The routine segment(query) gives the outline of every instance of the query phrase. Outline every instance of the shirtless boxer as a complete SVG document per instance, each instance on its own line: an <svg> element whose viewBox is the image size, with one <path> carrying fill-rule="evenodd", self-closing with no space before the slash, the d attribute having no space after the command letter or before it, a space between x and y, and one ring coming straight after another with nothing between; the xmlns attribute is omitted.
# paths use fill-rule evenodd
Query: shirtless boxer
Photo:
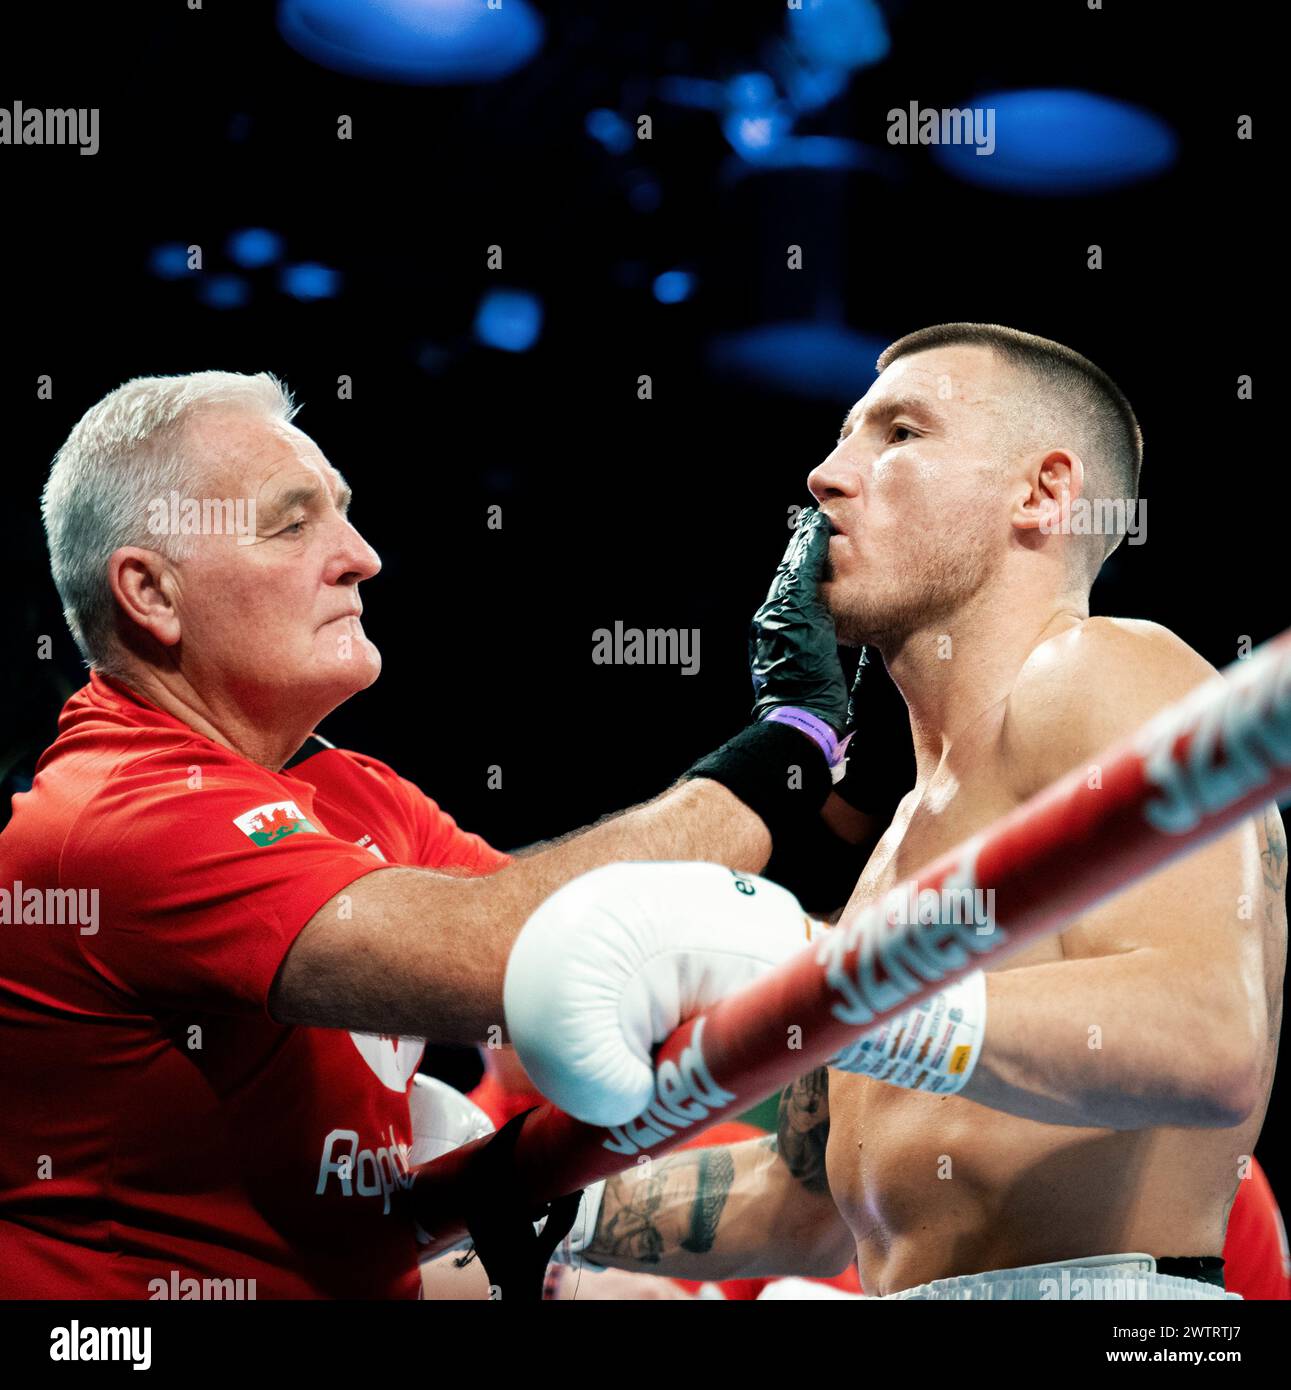
<svg viewBox="0 0 1291 1390"><path fill-rule="evenodd" d="M926 1297L1080 1297L1052 1271L1049 1285L988 1273L1074 1261L1068 1272L1124 1278L1127 1297L1222 1296L1219 1267L1228 1212L1263 1121L1274 1072L1285 949L1286 837L1275 805L988 973L982 1042L969 1082L956 1094L928 1095L833 1067L804 1076L782 1096L779 1138L669 1157L606 1184L585 1253L589 1263L708 1279L775 1273L835 1274L855 1255L869 1294ZM1050 519L1065 500L1136 497L1142 440L1128 402L1102 372L1066 348L1007 328L957 324L917 332L885 350L878 379L848 416L838 444L808 482L833 531L823 595L842 642L877 646L908 705L918 774L855 887L844 920L1074 767L1089 766L1102 750L1213 674L1211 665L1156 623L1088 616L1088 590L1118 537L1054 531ZM1098 1257L1141 1252L1141 1261L1100 1263Z"/></svg>

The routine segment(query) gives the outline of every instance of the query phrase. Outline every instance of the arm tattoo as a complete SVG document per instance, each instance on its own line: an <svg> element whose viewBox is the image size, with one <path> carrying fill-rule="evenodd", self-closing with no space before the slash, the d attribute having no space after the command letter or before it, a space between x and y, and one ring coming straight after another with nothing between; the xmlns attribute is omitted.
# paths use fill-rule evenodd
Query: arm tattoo
<svg viewBox="0 0 1291 1390"><path fill-rule="evenodd" d="M735 1181L735 1162L726 1145L714 1149L676 1155L654 1165L648 1173L630 1171L608 1181L590 1252L647 1264L657 1264L678 1249L702 1254L712 1250L720 1220Z"/></svg>
<svg viewBox="0 0 1291 1390"><path fill-rule="evenodd" d="M1285 891L1287 879L1287 842L1280 815L1276 807L1269 807L1266 811L1263 824L1263 843L1261 847L1261 860L1265 885L1273 896L1273 910Z"/></svg>
<svg viewBox="0 0 1291 1390"><path fill-rule="evenodd" d="M1285 960L1286 900L1288 861L1287 837L1277 805L1270 805L1257 825L1259 851L1262 870L1267 948L1270 953L1266 961L1265 982L1269 1024L1269 1046L1276 1050L1281 1027L1283 980Z"/></svg>
<svg viewBox="0 0 1291 1390"><path fill-rule="evenodd" d="M722 1147L701 1152L689 1233L681 1240L681 1248L692 1253L704 1253L712 1249L720 1218L735 1177L734 1161L728 1149Z"/></svg>
<svg viewBox="0 0 1291 1390"><path fill-rule="evenodd" d="M796 1080L782 1092L779 1107L778 1150L794 1178L813 1194L828 1191L825 1156L829 1133L828 1070L822 1067Z"/></svg>
<svg viewBox="0 0 1291 1390"><path fill-rule="evenodd" d="M663 1254L665 1241L658 1224L663 1206L666 1175L658 1172L647 1177L629 1173L625 1178L612 1179L606 1190L602 1210L591 1247L615 1256L626 1257L647 1263L657 1263Z"/></svg>

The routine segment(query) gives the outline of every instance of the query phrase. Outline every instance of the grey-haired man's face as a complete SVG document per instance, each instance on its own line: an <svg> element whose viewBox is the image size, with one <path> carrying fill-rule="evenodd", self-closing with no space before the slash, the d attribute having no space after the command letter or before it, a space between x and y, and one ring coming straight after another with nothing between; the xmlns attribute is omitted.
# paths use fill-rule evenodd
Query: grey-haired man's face
<svg viewBox="0 0 1291 1390"><path fill-rule="evenodd" d="M359 584L379 572L381 560L346 518L349 488L309 437L294 427L233 409L204 412L190 425L185 447L207 463L200 489L214 498L241 503L252 524L245 535L199 534L189 557L176 563L179 614L185 666L199 691L206 681L217 683L251 706L263 701L266 713L285 696L342 700L373 683L380 671L380 654L362 631Z"/></svg>

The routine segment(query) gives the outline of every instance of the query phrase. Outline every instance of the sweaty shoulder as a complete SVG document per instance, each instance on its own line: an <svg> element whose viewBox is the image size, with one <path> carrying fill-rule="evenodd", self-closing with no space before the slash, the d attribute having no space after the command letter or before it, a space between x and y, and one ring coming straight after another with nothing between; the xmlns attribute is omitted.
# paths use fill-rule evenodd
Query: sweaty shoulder
<svg viewBox="0 0 1291 1390"><path fill-rule="evenodd" d="M1022 666L1007 704L1001 734L1001 754L1006 774L1017 795L1024 799L1134 732L1158 712L1216 674L1215 668L1169 629L1147 620L1092 617L1038 645Z"/></svg>

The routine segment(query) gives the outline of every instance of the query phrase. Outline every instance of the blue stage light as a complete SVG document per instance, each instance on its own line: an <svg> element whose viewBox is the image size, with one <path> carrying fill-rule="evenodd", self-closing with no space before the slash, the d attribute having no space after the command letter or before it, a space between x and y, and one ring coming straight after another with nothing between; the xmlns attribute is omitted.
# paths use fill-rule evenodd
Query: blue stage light
<svg viewBox="0 0 1291 1390"><path fill-rule="evenodd" d="M525 0L507 0L497 9L489 9L482 0L333 0L282 0L278 13L278 26L286 42L307 58L329 69L361 76L411 84L464 83L497 80L524 65L541 49L544 23Z"/></svg>
<svg viewBox="0 0 1291 1390"><path fill-rule="evenodd" d="M273 263L282 257L284 249L284 240L278 233L262 228L248 228L234 232L229 238L226 249L229 258L237 264L248 269L260 268Z"/></svg>
<svg viewBox="0 0 1291 1390"><path fill-rule="evenodd" d="M736 75L726 83L725 93L728 109L752 110L763 110L774 106L778 98L774 81L766 72L754 71Z"/></svg>
<svg viewBox="0 0 1291 1390"><path fill-rule="evenodd" d="M202 276L198 284L198 298L209 307L220 309L228 309L242 307L250 300L250 286L241 276L225 273Z"/></svg>
<svg viewBox="0 0 1291 1390"><path fill-rule="evenodd" d="M767 325L717 338L709 345L707 357L710 367L720 373L803 396L850 402L861 397L875 378L874 363L886 344L883 340L856 333L842 325L827 322L793 321Z"/></svg>
<svg viewBox="0 0 1291 1390"><path fill-rule="evenodd" d="M972 144L940 144L933 147L936 161L959 179L994 189L1025 194L1074 195L1108 190L1159 174L1174 165L1179 144L1172 130L1159 117L1125 102L1078 90L1038 89L1000 93L973 99L972 109L995 112L995 149L990 155L979 155Z"/></svg>
<svg viewBox="0 0 1291 1390"><path fill-rule="evenodd" d="M753 164L764 162L789 134L793 123L793 113L780 103L774 81L765 72L755 71L739 74L729 80L724 86L725 112L722 121L723 132L735 151Z"/></svg>
<svg viewBox="0 0 1291 1390"><path fill-rule="evenodd" d="M334 297L340 292L341 276L336 270L317 263L301 263L284 267L279 278L279 285L283 292L302 301L312 301Z"/></svg>
<svg viewBox="0 0 1291 1390"><path fill-rule="evenodd" d="M799 113L813 112L826 106L844 92L848 84L849 74L846 69L839 67L817 67L813 65L786 65L785 70L781 75L787 98Z"/></svg>
<svg viewBox="0 0 1291 1390"><path fill-rule="evenodd" d="M761 163L770 160L789 134L793 123L792 114L782 109L734 111L722 121L723 132L734 150L750 163Z"/></svg>
<svg viewBox="0 0 1291 1390"><path fill-rule="evenodd" d="M631 148L633 141L632 129L617 113L605 108L599 108L588 112L584 124L585 131L592 138L596 140L611 154L621 155Z"/></svg>
<svg viewBox="0 0 1291 1390"><path fill-rule="evenodd" d="M695 278L691 273L680 270L671 270L659 274L655 279L653 286L654 297L662 304L674 304L683 302L692 295L695 284Z"/></svg>
<svg viewBox="0 0 1291 1390"><path fill-rule="evenodd" d="M178 279L188 273L188 247L181 243L166 243L153 248L149 254L148 263L151 273L162 279Z"/></svg>
<svg viewBox="0 0 1291 1390"><path fill-rule="evenodd" d="M764 150L755 154L745 150L743 166L736 170L736 174L795 169L872 169L881 171L884 163L882 155L843 137L825 136L791 136L776 141Z"/></svg>
<svg viewBox="0 0 1291 1390"><path fill-rule="evenodd" d="M888 54L891 45L882 12L875 0L803 0L802 8L787 10L788 35L806 59L822 67L860 68L879 62Z"/></svg>
<svg viewBox="0 0 1291 1390"><path fill-rule="evenodd" d="M523 352L532 347L540 334L543 314L541 303L535 295L524 291L494 290L484 296L477 311L473 330L478 341L487 346L510 352Z"/></svg>

